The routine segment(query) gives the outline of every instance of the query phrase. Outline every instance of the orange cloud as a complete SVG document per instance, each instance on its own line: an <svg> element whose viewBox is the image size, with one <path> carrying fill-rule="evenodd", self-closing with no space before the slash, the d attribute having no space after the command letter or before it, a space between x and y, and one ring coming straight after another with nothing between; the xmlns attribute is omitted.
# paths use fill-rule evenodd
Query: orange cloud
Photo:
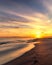
<svg viewBox="0 0 52 65"><path fill-rule="evenodd" d="M2 31L0 32L0 38L1 36L31 36L34 35L34 37L37 30L43 32L42 34L45 34L45 33L50 35L52 32L51 30L52 30L52 24L49 21L52 21L48 18L48 16L44 14L41 13L38 13L38 12L35 13L35 12L33 12L34 14L32 16L31 15L29 16L29 15L25 15L21 13L21 14L14 12L10 10L6 10L5 12L9 14L11 14L16 16L19 16L24 18L30 21L30 22L21 22L21 21L9 21L9 22L4 22L3 24L1 21L0 25L1 27L0 30ZM16 29L16 28L8 28L6 27L6 28L2 28L2 27L4 25L4 26L9 26L10 27L10 26L14 26L15 27L15 26L19 26L19 25L26 25L29 26L29 27L26 28L19 28L19 29L18 28ZM30 27L30 28L29 28Z"/></svg>

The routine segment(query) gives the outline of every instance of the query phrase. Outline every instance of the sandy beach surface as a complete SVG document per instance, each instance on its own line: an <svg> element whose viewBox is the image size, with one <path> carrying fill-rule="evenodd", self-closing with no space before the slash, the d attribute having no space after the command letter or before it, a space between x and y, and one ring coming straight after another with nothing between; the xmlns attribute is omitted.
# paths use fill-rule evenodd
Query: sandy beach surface
<svg viewBox="0 0 52 65"><path fill-rule="evenodd" d="M3 65L52 65L52 39L45 39L47 40L43 39L45 40L40 41L40 44L36 44L36 47L31 50L20 57L13 60L12 61L5 64Z"/></svg>

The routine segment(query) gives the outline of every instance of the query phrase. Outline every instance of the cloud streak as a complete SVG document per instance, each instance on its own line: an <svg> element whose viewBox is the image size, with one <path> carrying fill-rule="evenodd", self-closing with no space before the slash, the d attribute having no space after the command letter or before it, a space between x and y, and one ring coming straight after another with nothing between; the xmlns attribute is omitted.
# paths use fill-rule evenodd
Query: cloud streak
<svg viewBox="0 0 52 65"><path fill-rule="evenodd" d="M28 35L30 30L31 34L32 34L34 30L36 33L36 30L40 30L44 32L47 31L48 32L48 28L50 32L49 33L52 33L51 31L52 29L52 0L42 0L44 1L40 0L39 1L37 0L31 0L33 1L30 0L26 1L28 0L25 1L21 0L23 1L19 0L20 1L16 0L11 1L13 0L5 0L5 2L3 1L4 0L0 1L0 27L1 33L5 33L4 32L8 34L8 32L12 34L14 31L18 31L14 33L17 34L18 32L20 36L21 31L24 31L22 33L22 35L28 33ZM25 30L25 33L23 33L24 32Z"/></svg>

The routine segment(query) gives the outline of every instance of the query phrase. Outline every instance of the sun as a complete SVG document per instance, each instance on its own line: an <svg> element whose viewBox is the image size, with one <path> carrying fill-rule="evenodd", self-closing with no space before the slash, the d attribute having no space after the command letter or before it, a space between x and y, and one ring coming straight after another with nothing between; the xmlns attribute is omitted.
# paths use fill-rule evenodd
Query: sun
<svg viewBox="0 0 52 65"><path fill-rule="evenodd" d="M36 38L41 38L42 36L42 35L41 31L36 31L36 36L35 34Z"/></svg>

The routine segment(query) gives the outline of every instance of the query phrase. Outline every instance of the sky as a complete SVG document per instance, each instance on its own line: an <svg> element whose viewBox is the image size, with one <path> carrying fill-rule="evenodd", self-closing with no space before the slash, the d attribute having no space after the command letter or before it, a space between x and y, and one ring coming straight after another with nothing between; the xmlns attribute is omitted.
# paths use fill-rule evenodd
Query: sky
<svg viewBox="0 0 52 65"><path fill-rule="evenodd" d="M0 0L0 37L9 37L14 36L29 37L33 37L37 36L38 37L37 35L41 36L40 35L40 34L44 36L52 36L52 0Z"/></svg>

